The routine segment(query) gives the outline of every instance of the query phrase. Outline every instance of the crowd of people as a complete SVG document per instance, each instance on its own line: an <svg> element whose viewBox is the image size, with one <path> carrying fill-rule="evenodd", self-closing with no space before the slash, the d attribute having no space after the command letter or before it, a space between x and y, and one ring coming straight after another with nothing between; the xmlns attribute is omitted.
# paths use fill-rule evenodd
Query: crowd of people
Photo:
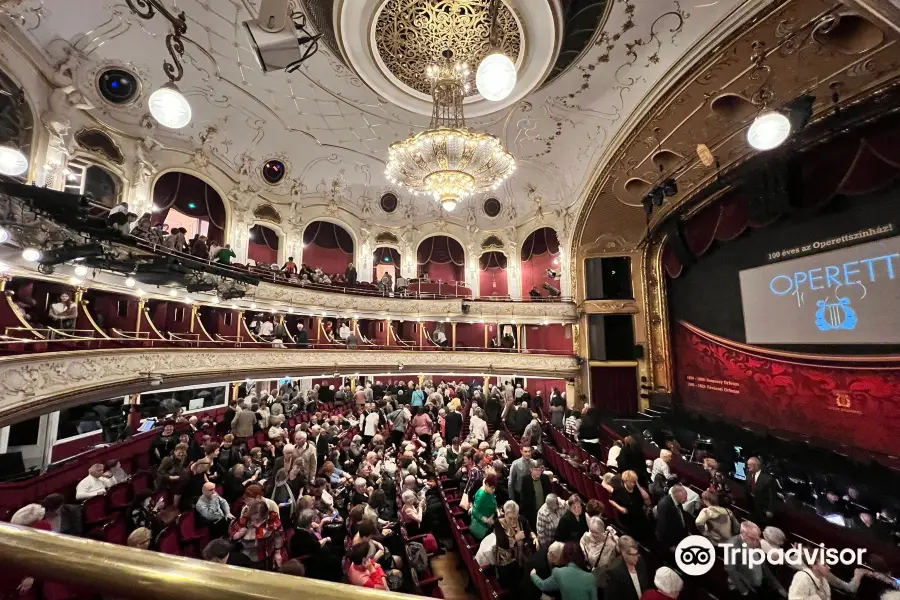
<svg viewBox="0 0 900 600"><path fill-rule="evenodd" d="M563 393L553 388L546 403L539 392L532 396L524 385L508 382L485 388L481 382L387 381L370 381L357 387L317 385L303 392L295 384L232 401L220 423L191 421L163 423L149 451L156 478L154 488L137 493L128 511L129 545L154 550L169 515L194 511L198 524L208 528L213 538L201 553L205 560L385 590L414 591L410 569L427 568L428 557L452 548L453 540L444 491L458 499L458 513L478 545L474 560L485 569L492 569L502 590L536 600L546 593L567 600L660 600L678 598L685 583L672 558L675 545L694 530L712 540L765 548L785 545L785 535L779 528L738 520L729 508L731 492L710 461L710 487L699 495L671 473L672 450L666 449L648 465L633 438L613 446L605 456L602 486L609 494L607 507L598 499L569 494L542 458L550 426L572 435L585 447L599 442L597 410L572 411ZM832 587L855 593L865 578L893 590L895 581L885 574L859 569L850 581L841 581L822 564L809 564L799 570L786 590L768 565L733 565L726 570L732 587L740 597L828 600ZM60 494L17 511L12 522L61 532L80 533ZM93 465L74 493L78 501L90 500L130 477L116 461ZM757 460L751 470L751 485L763 520L773 510L763 495L764 475ZM661 567L651 572L648 552Z"/></svg>

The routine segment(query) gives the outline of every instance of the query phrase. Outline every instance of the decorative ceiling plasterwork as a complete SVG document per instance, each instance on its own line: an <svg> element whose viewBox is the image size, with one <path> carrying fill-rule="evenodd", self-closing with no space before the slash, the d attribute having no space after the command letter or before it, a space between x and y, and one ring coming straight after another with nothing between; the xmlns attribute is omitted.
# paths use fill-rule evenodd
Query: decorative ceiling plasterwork
<svg viewBox="0 0 900 600"><path fill-rule="evenodd" d="M698 144L707 144L725 171L754 155L745 140L745 130L761 108L752 101L770 97L769 106L780 105L804 93L816 96L813 121L833 112L833 97L836 91L841 105L848 105L891 82L900 74L900 46L888 27L868 13L854 11L839 2L824 0L784 0L770 4L765 11L687 65L669 84L660 87L660 94L637 118L634 125L610 149L616 158L599 171L584 210L580 213L575 244L579 255L630 252L643 241L648 226L640 198L655 184L670 176L677 180L679 194L654 212L652 224L658 223L715 178L715 167L703 167L696 150ZM752 57L758 53L764 57L765 75L753 66Z"/></svg>
<svg viewBox="0 0 900 600"><path fill-rule="evenodd" d="M430 99L431 87L424 75L427 67L442 60L442 53L448 49L452 50L456 61L466 62L473 70L492 49L490 43L491 24L488 13L489 2L482 0L439 0L428 2L417 0L386 0L378 12L374 31L375 47L381 61L391 74L403 84ZM521 62L520 52L524 51L519 22L506 4L501 2L497 20L502 50L516 62ZM467 95L474 96L479 92L472 86Z"/></svg>
<svg viewBox="0 0 900 600"><path fill-rule="evenodd" d="M40 354L0 359L0 426L63 408L67 400L103 390L111 398L117 389L143 383L143 390L151 389L147 373L164 379L191 378L210 382L268 375L329 375L334 372L350 373L359 372L395 373L413 376L418 373L514 374L524 376L574 377L579 370L575 357L532 354L492 354L465 352L406 352L398 350L390 352L327 350L281 350L260 348L250 350L134 349L79 351Z"/></svg>
<svg viewBox="0 0 900 600"><path fill-rule="evenodd" d="M192 125L178 132L160 129L147 117L146 95L166 81L160 67L168 23L137 20L122 3L61 0L22 0L1 8L10 19L4 24L28 39L45 64L65 119L103 123L120 135L124 150L134 162L137 183L161 169L182 164L185 156L199 173L221 170L229 184L220 186L229 198L262 196L272 204L294 204L299 214L311 214L334 203L336 211L358 216L361 208L390 188L381 176L389 144L427 126L427 117L404 110L378 96L326 46L295 74L262 74L246 42L241 22L251 18L257 4L248 0L182 0L178 4L189 18L184 80L179 84L195 110ZM738 0L721 0L695 7L674 0L640 3L629 0L616 0L595 43L566 74L505 111L469 119L471 126L501 136L523 167L496 194L504 203L503 226L524 229L557 222L561 239L569 240L585 185L612 137L642 97L698 40L742 3ZM93 83L101 65L124 64L142 79L143 95L129 106L118 110L100 101ZM478 231L504 231L480 211L481 197L474 197L452 214L442 216L448 229L464 238ZM439 218L440 210L431 199L399 193L404 226L420 227ZM293 167L284 184L274 189L261 187L256 174L264 156L287 157ZM397 229L397 217L372 211L350 220L357 231L364 226ZM546 36L547 18L543 31L524 28L524 46L530 49ZM343 193L334 200L330 193L333 180L340 180ZM514 3L516 10L535 10L542 2Z"/></svg>

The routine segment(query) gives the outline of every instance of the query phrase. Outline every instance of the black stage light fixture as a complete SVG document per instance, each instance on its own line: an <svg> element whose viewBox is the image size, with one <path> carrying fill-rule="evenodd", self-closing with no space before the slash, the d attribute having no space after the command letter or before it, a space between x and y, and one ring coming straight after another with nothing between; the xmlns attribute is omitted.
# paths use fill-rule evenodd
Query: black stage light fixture
<svg viewBox="0 0 900 600"><path fill-rule="evenodd" d="M186 290L190 293L195 293L213 291L217 289L217 285L213 283L203 282L199 282L197 283L191 283L186 286Z"/></svg>
<svg viewBox="0 0 900 600"><path fill-rule="evenodd" d="M665 197L675 197L678 193L678 188L676 180L673 178L668 178L663 182L662 187L663 192Z"/></svg>
<svg viewBox="0 0 900 600"><path fill-rule="evenodd" d="M230 300L243 298L246 292L237 288L232 288L219 293L222 300Z"/></svg>
<svg viewBox="0 0 900 600"><path fill-rule="evenodd" d="M811 119L813 114L813 106L817 97L807 94L796 98L784 105L783 110L786 111L786 115L791 124L792 133L800 131L806 127Z"/></svg>
<svg viewBox="0 0 900 600"><path fill-rule="evenodd" d="M40 264L47 266L53 266L77 259L90 259L104 257L105 253L103 246L98 243L90 243L77 245L71 242L67 242L50 250L46 250L41 253Z"/></svg>

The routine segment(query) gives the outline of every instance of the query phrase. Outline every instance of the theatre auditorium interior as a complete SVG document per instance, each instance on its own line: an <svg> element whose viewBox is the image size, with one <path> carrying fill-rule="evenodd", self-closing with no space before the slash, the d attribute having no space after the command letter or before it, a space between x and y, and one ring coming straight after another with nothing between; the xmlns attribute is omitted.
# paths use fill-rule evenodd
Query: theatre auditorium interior
<svg viewBox="0 0 900 600"><path fill-rule="evenodd" d="M900 0L0 0L0 600L389 599L408 595L459 600L900 600Z"/></svg>

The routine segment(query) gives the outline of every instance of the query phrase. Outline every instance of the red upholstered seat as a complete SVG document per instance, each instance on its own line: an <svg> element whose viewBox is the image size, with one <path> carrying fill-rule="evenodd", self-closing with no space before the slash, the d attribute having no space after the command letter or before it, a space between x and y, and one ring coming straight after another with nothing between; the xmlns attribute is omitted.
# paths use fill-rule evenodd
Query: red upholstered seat
<svg viewBox="0 0 900 600"><path fill-rule="evenodd" d="M175 526L171 525L162 530L157 537L156 544L159 551L166 554L178 555L178 556L182 555L182 552L178 537L178 530Z"/></svg>
<svg viewBox="0 0 900 600"><path fill-rule="evenodd" d="M136 493L146 490L151 489L152 481L151 474L147 471L140 471L133 475L130 481L133 492Z"/></svg>
<svg viewBox="0 0 900 600"><path fill-rule="evenodd" d="M120 515L110 522L103 526L102 531L102 538L104 542L120 545L126 545L128 534L127 526L124 517Z"/></svg>
<svg viewBox="0 0 900 600"><path fill-rule="evenodd" d="M133 490L131 480L113 485L107 492L108 507L110 511L120 511L126 509L131 503L133 496Z"/></svg>
<svg viewBox="0 0 900 600"><path fill-rule="evenodd" d="M208 535L208 531L206 527L201 528L197 527L196 520L196 512L192 509L179 515L176 520L176 525L178 528L180 538L182 545L192 543L197 541Z"/></svg>
<svg viewBox="0 0 900 600"><path fill-rule="evenodd" d="M84 524L88 527L94 526L109 520L109 513L107 507L107 497L104 495L99 495L84 501L82 505L82 515Z"/></svg>

